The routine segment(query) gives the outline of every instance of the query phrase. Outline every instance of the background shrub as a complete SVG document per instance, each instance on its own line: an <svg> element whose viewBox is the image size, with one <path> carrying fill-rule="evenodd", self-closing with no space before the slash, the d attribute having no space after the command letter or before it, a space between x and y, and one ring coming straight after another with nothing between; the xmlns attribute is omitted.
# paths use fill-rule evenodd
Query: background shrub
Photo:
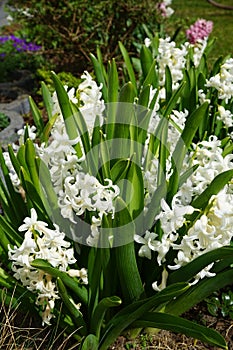
<svg viewBox="0 0 233 350"><path fill-rule="evenodd" d="M101 0L103 1L91 0L72 1L66 0L43 0L39 1L35 0L29 1L9 0L8 4L12 7L10 12L14 20L21 24L21 33L30 39L43 47L45 56L58 71L65 70L72 72L79 73L88 68L88 62L90 62L89 52L95 53L97 44L102 50L104 62L119 54L118 41L122 41L129 52L136 52L135 41L142 42L146 34L143 28L143 24L146 24L151 31L155 31L158 27L159 23L159 15L156 11L156 6L159 1L139 0L132 0L128 1L120 0Z"/></svg>

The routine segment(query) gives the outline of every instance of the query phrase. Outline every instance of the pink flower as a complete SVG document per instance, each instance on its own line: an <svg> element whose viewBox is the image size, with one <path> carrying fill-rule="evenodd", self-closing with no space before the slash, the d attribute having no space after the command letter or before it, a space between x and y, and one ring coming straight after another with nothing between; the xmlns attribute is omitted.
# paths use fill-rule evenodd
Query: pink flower
<svg viewBox="0 0 233 350"><path fill-rule="evenodd" d="M207 21L204 19L198 19L194 24L190 26L190 27L186 32L187 39L188 39L191 44L195 44L198 40L201 40L209 36L209 35L212 31L213 27L213 22L211 21Z"/></svg>

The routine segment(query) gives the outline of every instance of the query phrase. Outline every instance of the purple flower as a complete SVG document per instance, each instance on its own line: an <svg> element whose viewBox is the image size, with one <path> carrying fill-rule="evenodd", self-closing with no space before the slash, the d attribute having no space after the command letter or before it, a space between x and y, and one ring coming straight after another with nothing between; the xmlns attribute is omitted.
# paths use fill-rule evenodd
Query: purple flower
<svg viewBox="0 0 233 350"><path fill-rule="evenodd" d="M209 36L209 35L212 31L213 27L213 23L212 21L208 21L204 19L198 19L194 24L190 26L190 28L186 31L186 35L188 40L191 44L195 44L198 40L201 40Z"/></svg>
<svg viewBox="0 0 233 350"><path fill-rule="evenodd" d="M12 48L19 52L28 51L37 51L41 49L41 46L39 46L33 43L28 42L24 39L19 38L13 35L9 35L7 36L0 36L0 46L2 43L2 45L6 43L6 42L10 42L12 44Z"/></svg>

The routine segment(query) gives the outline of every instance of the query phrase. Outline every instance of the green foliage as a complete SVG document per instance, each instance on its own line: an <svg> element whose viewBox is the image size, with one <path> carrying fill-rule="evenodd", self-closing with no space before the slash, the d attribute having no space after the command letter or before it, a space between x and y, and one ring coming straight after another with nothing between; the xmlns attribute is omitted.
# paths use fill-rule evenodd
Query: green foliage
<svg viewBox="0 0 233 350"><path fill-rule="evenodd" d="M126 46L127 50L136 52L133 42L138 41L143 41L144 33L143 24L148 23L150 30L155 31L158 27L158 20L156 17L156 1L153 2L146 0L141 1L137 0L124 1L120 0L108 1L105 0L99 1L84 0L80 1L75 0L49 1L45 0L39 1L20 1L10 0L8 3L13 6L13 10L11 14L15 20L23 26L21 32L43 47L45 56L48 60L53 62L53 67L58 67L58 71L64 70L76 73L81 72L88 68L89 52L95 52L97 44L103 52L103 58L106 63L109 58L115 57L119 54L118 41L121 40Z"/></svg>
<svg viewBox="0 0 233 350"><path fill-rule="evenodd" d="M20 38L13 35L5 35L0 37L0 81L12 80L11 76L17 70L28 70L33 72L45 62L40 52L40 47L29 42L29 41Z"/></svg>
<svg viewBox="0 0 233 350"><path fill-rule="evenodd" d="M2 130L7 127L10 123L9 118L5 113L0 112L0 130Z"/></svg>
<svg viewBox="0 0 233 350"><path fill-rule="evenodd" d="M227 287L222 290L214 293L210 297L205 300L206 302L207 308L209 312L212 316L218 317L222 317L221 316L225 318L229 317L233 320L233 293L230 287Z"/></svg>
<svg viewBox="0 0 233 350"><path fill-rule="evenodd" d="M68 86L69 90L70 88L74 88L76 89L79 85L81 81L81 79L75 76L70 72L58 72L57 75L62 83L64 85ZM51 93L55 91L54 86L52 78L52 72L49 70L44 69L46 68L40 67L42 68L38 68L36 71L37 78L45 83Z"/></svg>

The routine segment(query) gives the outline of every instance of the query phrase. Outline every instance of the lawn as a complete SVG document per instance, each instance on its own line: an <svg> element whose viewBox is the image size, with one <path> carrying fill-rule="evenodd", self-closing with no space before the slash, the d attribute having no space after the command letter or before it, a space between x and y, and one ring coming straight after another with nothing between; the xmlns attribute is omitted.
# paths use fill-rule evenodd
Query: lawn
<svg viewBox="0 0 233 350"><path fill-rule="evenodd" d="M210 4L204 0L173 0L172 7L175 11L173 15L169 24L168 30L171 36L177 26L182 26L182 31L178 34L178 38L181 39L184 32L184 29L194 22L199 18L204 18L213 21L214 25L213 30L211 37L216 37L217 39L213 50L211 54L212 61L216 59L221 55L225 56L229 54L232 55L233 51L232 41L233 19L233 10L225 10L214 6ZM229 5L233 5L233 0L219 0L218 3Z"/></svg>

